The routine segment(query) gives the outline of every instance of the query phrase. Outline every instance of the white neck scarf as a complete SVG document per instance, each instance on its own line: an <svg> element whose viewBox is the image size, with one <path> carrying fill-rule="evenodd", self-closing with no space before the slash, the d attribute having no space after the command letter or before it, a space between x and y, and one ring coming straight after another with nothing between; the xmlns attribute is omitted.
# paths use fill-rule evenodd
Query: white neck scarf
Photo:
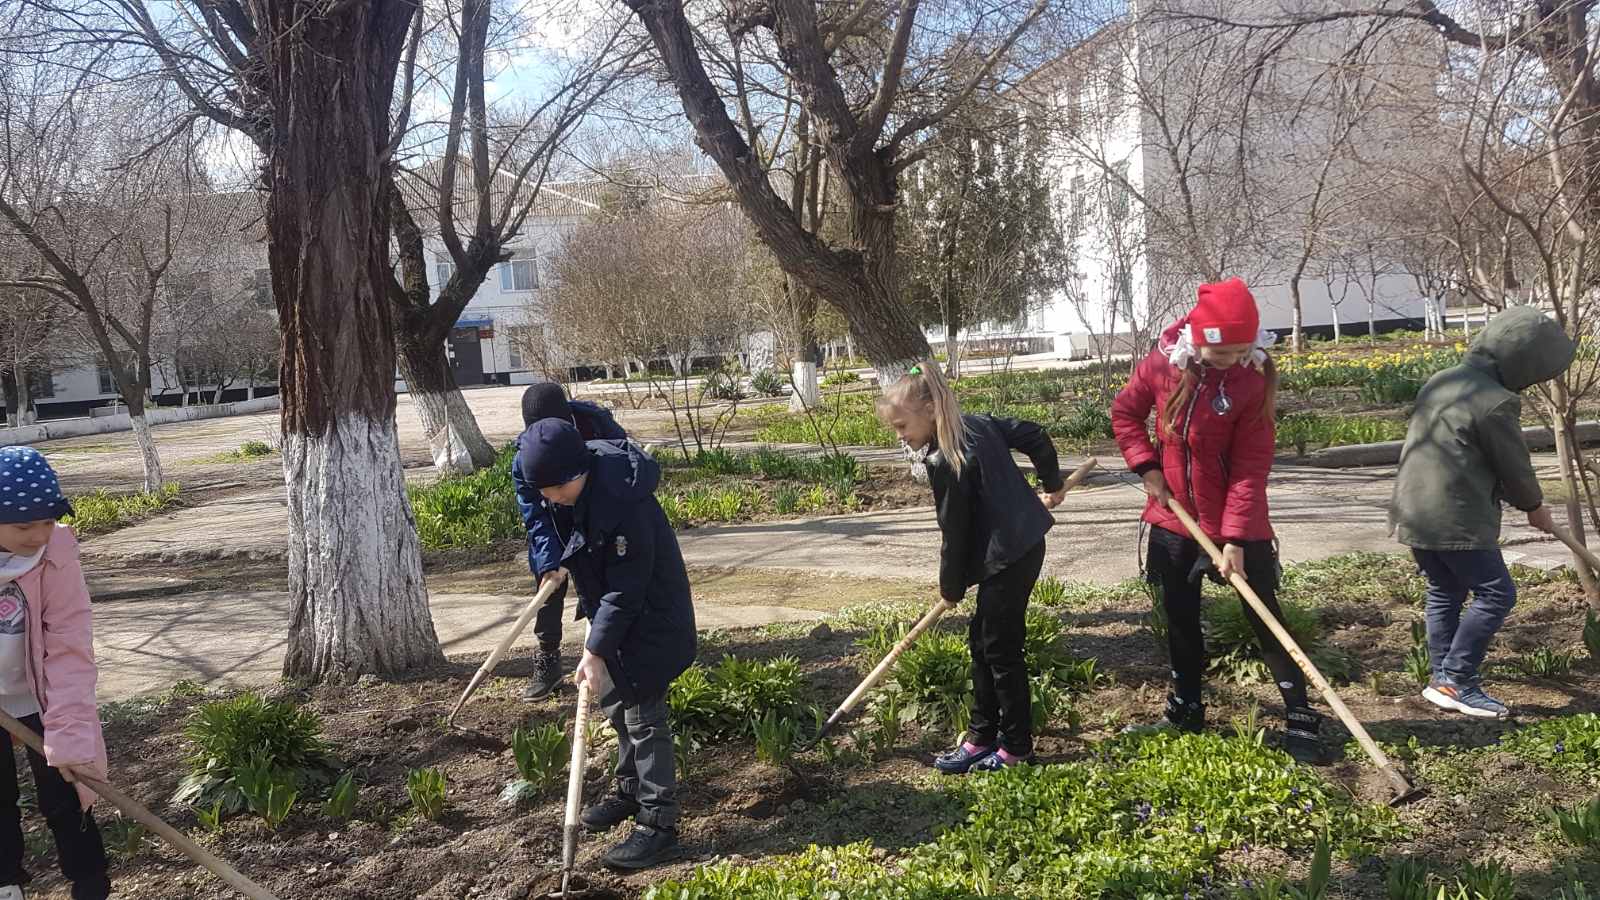
<svg viewBox="0 0 1600 900"><path fill-rule="evenodd" d="M1170 363L1181 370L1187 369L1190 364L1200 358L1200 351L1193 341L1191 326L1186 324L1181 328L1174 344L1164 350ZM1266 350L1276 344L1277 336L1274 332L1262 329L1258 331L1247 363L1259 370L1264 368L1267 358Z"/></svg>

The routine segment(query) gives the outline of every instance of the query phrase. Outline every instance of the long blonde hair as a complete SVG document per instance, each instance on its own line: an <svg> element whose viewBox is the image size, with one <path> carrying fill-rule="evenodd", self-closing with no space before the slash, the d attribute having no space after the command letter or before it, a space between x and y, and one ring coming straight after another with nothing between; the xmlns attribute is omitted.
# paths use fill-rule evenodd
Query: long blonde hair
<svg viewBox="0 0 1600 900"><path fill-rule="evenodd" d="M877 400L877 412L885 420L896 409L920 415L931 415L934 421L936 440L941 453L955 474L959 476L965 463L965 447L966 431L958 400L943 375L938 362L925 360L910 369L905 376L887 388Z"/></svg>
<svg viewBox="0 0 1600 900"><path fill-rule="evenodd" d="M1181 375L1178 388L1169 395L1157 416L1158 438L1171 439L1178 436L1178 416L1191 400L1199 382L1199 362L1191 363ZM1275 420L1277 394L1279 386L1279 376L1274 362L1268 353L1261 369L1267 383L1253 421L1265 419L1270 422ZM1246 362L1239 365L1250 365Z"/></svg>

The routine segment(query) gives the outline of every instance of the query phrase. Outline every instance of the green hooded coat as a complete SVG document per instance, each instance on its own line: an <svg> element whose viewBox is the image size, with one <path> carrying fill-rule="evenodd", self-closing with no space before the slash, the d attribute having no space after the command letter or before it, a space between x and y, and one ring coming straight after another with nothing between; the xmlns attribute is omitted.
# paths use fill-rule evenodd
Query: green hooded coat
<svg viewBox="0 0 1600 900"><path fill-rule="evenodd" d="M1389 518L1399 541L1412 548L1438 551L1497 549L1500 533L1502 500L1525 512L1542 506L1543 496L1522 435L1520 391L1565 372L1575 356L1576 346L1557 323L1533 307L1512 307L1492 319L1474 341L1462 364L1434 374L1418 395L1399 465Z"/></svg>

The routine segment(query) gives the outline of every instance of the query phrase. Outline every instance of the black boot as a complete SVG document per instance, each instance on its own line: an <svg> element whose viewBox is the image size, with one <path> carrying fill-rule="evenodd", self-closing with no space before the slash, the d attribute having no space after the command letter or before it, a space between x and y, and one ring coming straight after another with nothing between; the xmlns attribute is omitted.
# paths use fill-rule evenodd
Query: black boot
<svg viewBox="0 0 1600 900"><path fill-rule="evenodd" d="M1304 765L1325 765L1329 763L1329 753L1320 735L1322 716L1308 707L1290 707L1286 713L1285 727L1282 736L1282 747L1292 758Z"/></svg>
<svg viewBox="0 0 1600 900"><path fill-rule="evenodd" d="M637 815L641 807L634 797L623 794L619 791L611 794L604 800L583 810L580 816L580 823L590 832L600 832L609 830L619 824Z"/></svg>
<svg viewBox="0 0 1600 900"><path fill-rule="evenodd" d="M603 862L608 866L629 871L645 869L676 858L681 855L681 846L675 829L637 824L628 838L612 848L604 855Z"/></svg>
<svg viewBox="0 0 1600 900"><path fill-rule="evenodd" d="M521 695L524 701L535 701L545 698L555 691L559 685L562 677L559 644L555 645L541 645L534 655L535 674Z"/></svg>
<svg viewBox="0 0 1600 900"><path fill-rule="evenodd" d="M1201 733L1205 727L1205 706L1199 701L1183 701L1174 694L1169 694L1162 718L1152 723L1141 725L1132 725L1123 730L1123 734L1146 734L1160 731L1173 730L1191 733Z"/></svg>

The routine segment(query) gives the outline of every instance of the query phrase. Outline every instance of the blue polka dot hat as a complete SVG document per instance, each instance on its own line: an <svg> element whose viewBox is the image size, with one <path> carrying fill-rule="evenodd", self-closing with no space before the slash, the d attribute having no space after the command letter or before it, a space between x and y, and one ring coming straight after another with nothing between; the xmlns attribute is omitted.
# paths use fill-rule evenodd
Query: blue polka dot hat
<svg viewBox="0 0 1600 900"><path fill-rule="evenodd" d="M17 524L47 519L57 519L72 514L72 506L62 494L57 476L42 454L29 446L0 447L0 524Z"/></svg>

